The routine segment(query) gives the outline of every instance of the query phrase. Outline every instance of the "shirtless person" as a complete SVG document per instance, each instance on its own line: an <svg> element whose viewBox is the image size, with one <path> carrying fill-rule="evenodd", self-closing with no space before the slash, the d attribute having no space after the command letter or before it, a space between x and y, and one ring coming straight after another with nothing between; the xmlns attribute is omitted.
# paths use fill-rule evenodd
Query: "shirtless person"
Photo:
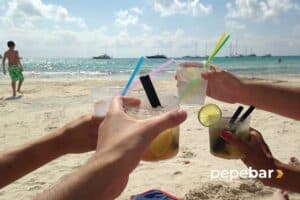
<svg viewBox="0 0 300 200"><path fill-rule="evenodd" d="M15 50L15 44L13 41L9 41L8 40L7 45L9 48L4 54L3 61L2 59L3 71L4 75L6 75L6 71L5 64L6 59L8 59L8 71L12 81L11 85L13 90L13 97L16 97L16 82L19 81L17 91L18 93L22 93L21 90L21 86L24 80L24 77L22 73L23 69L23 67L20 61L18 51Z"/></svg>

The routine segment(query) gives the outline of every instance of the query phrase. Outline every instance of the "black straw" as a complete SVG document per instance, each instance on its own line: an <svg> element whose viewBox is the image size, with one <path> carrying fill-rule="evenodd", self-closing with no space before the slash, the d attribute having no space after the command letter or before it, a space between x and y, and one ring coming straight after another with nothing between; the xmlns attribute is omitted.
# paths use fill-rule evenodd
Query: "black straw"
<svg viewBox="0 0 300 200"><path fill-rule="evenodd" d="M141 76L140 79L141 82L148 98L149 102L150 102L151 106L155 108L156 107L161 106L159 99L156 92L149 75L144 75L146 76Z"/></svg>
<svg viewBox="0 0 300 200"><path fill-rule="evenodd" d="M232 116L229 122L229 125L232 126L241 113L243 109L243 106L239 106Z"/></svg>
<svg viewBox="0 0 300 200"><path fill-rule="evenodd" d="M252 104L247 110L241 117L239 121L242 122L246 120L251 113L252 113L255 108Z"/></svg>

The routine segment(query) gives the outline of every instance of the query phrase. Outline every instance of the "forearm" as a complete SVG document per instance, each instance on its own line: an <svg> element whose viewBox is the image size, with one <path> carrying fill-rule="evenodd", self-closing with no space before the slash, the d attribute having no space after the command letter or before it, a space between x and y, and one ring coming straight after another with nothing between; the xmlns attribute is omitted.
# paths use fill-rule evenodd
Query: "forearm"
<svg viewBox="0 0 300 200"><path fill-rule="evenodd" d="M243 83L243 85L240 97L240 103L257 106L256 107L264 110L282 115L293 119L300 120L300 88L288 88L280 86L268 84L246 82L248 83Z"/></svg>
<svg viewBox="0 0 300 200"><path fill-rule="evenodd" d="M59 183L52 188L43 192L36 197L35 200L43 199L54 200L59 200L70 199L74 200L89 199L91 200L96 199L104 199L108 200L116 198L120 192L115 186L119 184L122 179L120 174L118 174L121 170L116 168L120 167L117 160L108 154L101 157L101 161L95 160L90 161L79 169L71 174Z"/></svg>
<svg viewBox="0 0 300 200"><path fill-rule="evenodd" d="M300 168L295 166L293 166L286 164L282 163L279 161L275 161L275 165L274 170L276 172L273 177L269 180L265 180L265 185L278 188L289 191L294 192L300 192L299 179L300 181ZM278 175L277 174L276 170L280 170L283 172L283 176L281 178L275 177Z"/></svg>
<svg viewBox="0 0 300 200"><path fill-rule="evenodd" d="M32 171L38 168L48 162L62 155L64 150L58 146L58 134L57 134L60 130L56 132L48 135L32 143L26 144L5 153L1 153L0 158L0 188L14 181Z"/></svg>

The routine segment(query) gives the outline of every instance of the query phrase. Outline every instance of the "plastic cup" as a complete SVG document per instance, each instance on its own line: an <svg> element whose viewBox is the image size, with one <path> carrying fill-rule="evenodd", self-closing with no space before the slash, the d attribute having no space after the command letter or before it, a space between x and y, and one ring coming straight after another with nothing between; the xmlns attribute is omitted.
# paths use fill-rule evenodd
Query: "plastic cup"
<svg viewBox="0 0 300 200"><path fill-rule="evenodd" d="M103 99L99 100L94 103L94 112L96 116L103 117L105 116L108 110L113 97L104 97Z"/></svg>
<svg viewBox="0 0 300 200"><path fill-rule="evenodd" d="M152 142L148 147L143 156L142 160L147 161L158 161L172 158L172 157L176 156L179 150L179 134L180 132L179 127L175 127L166 130L160 133ZM160 115L168 111L180 108L179 107L179 101L177 97L173 95L168 96L160 96L160 101L163 107L152 108L150 104L147 99L141 99L141 104L138 108L128 107L125 108L128 115L136 119L145 119Z"/></svg>
<svg viewBox="0 0 300 200"><path fill-rule="evenodd" d="M204 104L205 98L206 97L207 81L202 78L201 73L206 71L205 66L204 68L205 62L205 61L201 62L193 61L178 61L180 62L176 62L177 70L176 74L177 80L178 95L182 104L189 104L200 105Z"/></svg>
<svg viewBox="0 0 300 200"><path fill-rule="evenodd" d="M105 116L108 110L113 97L120 93L120 92L122 88L118 87L109 87L105 88L93 88L91 91L91 95L93 100L94 108L94 114L97 116L101 117Z"/></svg>
<svg viewBox="0 0 300 200"><path fill-rule="evenodd" d="M234 123L232 127L229 127L229 123L230 117L223 117L217 122L209 127L209 134L210 150L211 154L217 157L228 159L239 159L243 157L245 155L235 146L230 144L223 139L220 135L220 133L224 130L228 130L233 133L237 135L238 137L239 138L245 141L247 140L249 136L249 132L250 120L249 118L242 122L238 122Z"/></svg>

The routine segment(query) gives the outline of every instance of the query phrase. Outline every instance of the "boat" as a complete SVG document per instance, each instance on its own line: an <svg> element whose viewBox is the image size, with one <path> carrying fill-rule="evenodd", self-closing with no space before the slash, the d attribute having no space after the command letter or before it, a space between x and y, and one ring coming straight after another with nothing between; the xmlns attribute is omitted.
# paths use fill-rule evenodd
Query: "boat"
<svg viewBox="0 0 300 200"><path fill-rule="evenodd" d="M166 59L168 58L164 55L161 55L157 54L159 55L147 56L146 57L146 58L151 59Z"/></svg>
<svg viewBox="0 0 300 200"><path fill-rule="evenodd" d="M106 54L102 54L104 55L97 56L92 58L95 59L110 59L112 58L108 55Z"/></svg>
<svg viewBox="0 0 300 200"><path fill-rule="evenodd" d="M206 57L196 56L184 56L180 58L185 59L201 59Z"/></svg>

